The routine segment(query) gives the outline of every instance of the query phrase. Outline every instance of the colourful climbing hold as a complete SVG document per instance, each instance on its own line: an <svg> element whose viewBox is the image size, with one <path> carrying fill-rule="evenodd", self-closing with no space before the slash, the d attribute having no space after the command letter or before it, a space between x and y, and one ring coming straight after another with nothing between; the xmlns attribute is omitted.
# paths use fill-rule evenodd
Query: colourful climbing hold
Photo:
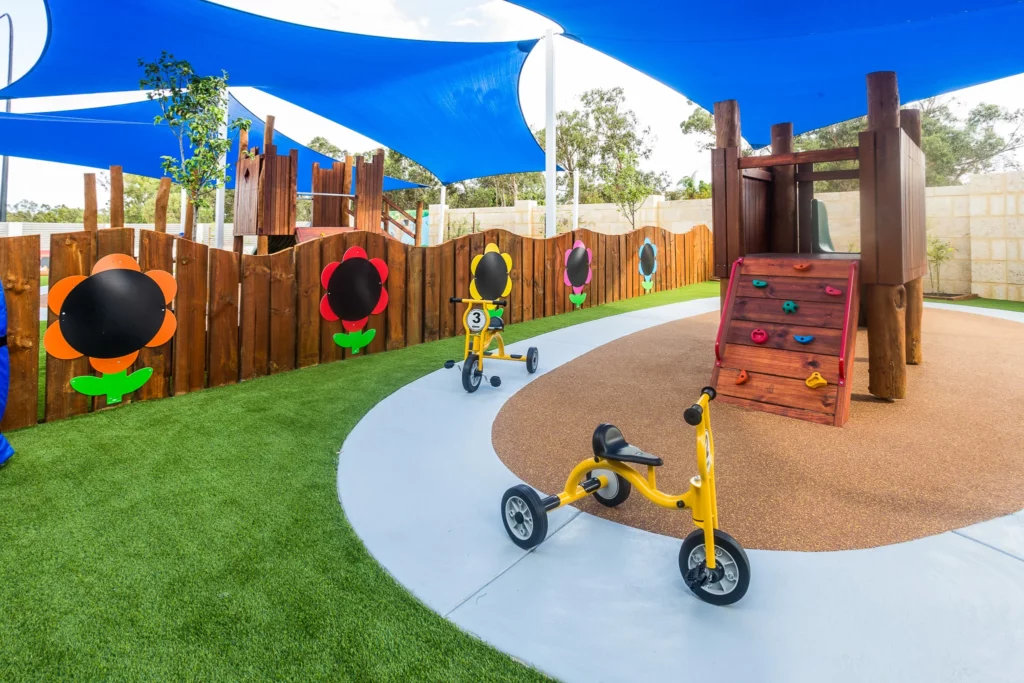
<svg viewBox="0 0 1024 683"><path fill-rule="evenodd" d="M829 383L821 376L819 372L814 372L805 380L805 384L810 388L815 389L823 387Z"/></svg>
<svg viewBox="0 0 1024 683"><path fill-rule="evenodd" d="M810 269L811 265L810 263L797 263L793 265L794 269L798 271L805 271Z"/></svg>
<svg viewBox="0 0 1024 683"><path fill-rule="evenodd" d="M752 283L753 286L759 288L763 288L767 287L768 283L766 281L760 280L753 280Z"/></svg>
<svg viewBox="0 0 1024 683"><path fill-rule="evenodd" d="M809 344L814 339L814 335L794 335L794 339L801 344Z"/></svg>
<svg viewBox="0 0 1024 683"><path fill-rule="evenodd" d="M752 341L757 344L764 344L768 339L768 333L764 330L760 328L755 328L750 335Z"/></svg>
<svg viewBox="0 0 1024 683"><path fill-rule="evenodd" d="M795 313L798 309L798 304L794 301L785 301L781 309L786 313Z"/></svg>
<svg viewBox="0 0 1024 683"><path fill-rule="evenodd" d="M832 296L841 296L843 292L836 288L829 286L825 286L825 294Z"/></svg>
<svg viewBox="0 0 1024 683"><path fill-rule="evenodd" d="M738 385L744 384L748 381L749 377L746 371L741 369L739 372L735 382Z"/></svg>

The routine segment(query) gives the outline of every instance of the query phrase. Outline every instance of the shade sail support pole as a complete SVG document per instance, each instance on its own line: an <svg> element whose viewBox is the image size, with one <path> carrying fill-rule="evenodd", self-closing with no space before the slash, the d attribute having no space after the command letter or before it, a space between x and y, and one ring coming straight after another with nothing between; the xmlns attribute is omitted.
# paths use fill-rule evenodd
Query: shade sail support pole
<svg viewBox="0 0 1024 683"><path fill-rule="evenodd" d="M0 173L0 222L7 222L7 203L8 187L9 165L9 157L5 155L2 158ZM6 18L9 26L9 43L7 67L7 76L6 85L8 86L12 83L13 79L14 34L13 27L13 19L9 13L0 14L0 19ZM11 113L11 99L5 99L5 113Z"/></svg>
<svg viewBox="0 0 1024 683"><path fill-rule="evenodd" d="M578 168L573 171L573 229L574 231L579 229L579 175Z"/></svg>
<svg viewBox="0 0 1024 683"><path fill-rule="evenodd" d="M220 181L217 186L215 200L215 228L214 247L220 249L224 249L225 211L226 186L224 181ZM225 103L221 125L219 130L219 134L222 139L226 139L228 134L228 110ZM220 168L226 169L227 163L226 151L219 159Z"/></svg>
<svg viewBox="0 0 1024 683"><path fill-rule="evenodd" d="M185 224L188 200L185 190L182 188L180 192L180 220L181 232L183 235L187 232Z"/></svg>
<svg viewBox="0 0 1024 683"><path fill-rule="evenodd" d="M445 241L445 231L446 207L446 186L442 183L440 190L440 206L438 220L438 238L437 243L439 244Z"/></svg>
<svg viewBox="0 0 1024 683"><path fill-rule="evenodd" d="M557 208L556 185L556 122L555 99L555 63L554 34L552 30L548 29L545 35L545 55L546 77L545 100L545 198L546 210L545 233L547 237L555 236L557 231L556 214Z"/></svg>

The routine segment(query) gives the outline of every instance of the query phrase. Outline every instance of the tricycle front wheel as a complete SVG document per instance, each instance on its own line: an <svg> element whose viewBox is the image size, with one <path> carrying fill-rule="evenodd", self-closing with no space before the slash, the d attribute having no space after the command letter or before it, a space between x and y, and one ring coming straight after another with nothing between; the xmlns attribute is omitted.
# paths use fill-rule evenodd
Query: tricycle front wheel
<svg viewBox="0 0 1024 683"><path fill-rule="evenodd" d="M748 590L750 579L750 566L746 553L740 544L725 532L715 529L714 534L716 568L708 571L706 562L707 556L703 530L697 530L688 535L682 545L679 556L679 567L684 580L695 595L706 602L719 606L732 604L740 600Z"/></svg>
<svg viewBox="0 0 1024 683"><path fill-rule="evenodd" d="M537 493L529 486L521 484L506 490L501 502L501 511L504 527L510 538L516 545L527 550L537 546L545 539L548 528L547 513Z"/></svg>

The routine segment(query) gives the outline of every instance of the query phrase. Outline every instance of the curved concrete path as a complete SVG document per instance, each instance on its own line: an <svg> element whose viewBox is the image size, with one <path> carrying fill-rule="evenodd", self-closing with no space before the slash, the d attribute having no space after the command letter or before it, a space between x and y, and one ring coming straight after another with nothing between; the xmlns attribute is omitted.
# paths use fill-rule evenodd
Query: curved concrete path
<svg viewBox="0 0 1024 683"><path fill-rule="evenodd" d="M718 299L705 299L624 314L565 328L512 346L513 352L540 347L540 371L532 377L519 365L493 363L503 382L498 390L485 385L474 395L464 393L456 370L440 370L409 384L374 407L353 430L339 454L338 492L347 517L373 556L421 601L456 624L516 658L564 681L684 680L696 677L719 682L886 681L1021 681L1024 670L1024 512L935 536L881 548L823 553L748 551L753 574L747 597L732 607L714 607L697 600L683 584L676 564L680 540L624 526L565 507L551 514L548 540L531 552L522 551L507 538L498 512L503 491L520 481L500 462L491 445L491 424L505 401L531 379L612 340L658 324L717 310ZM409 493L399 504L383 502L375 489L384 480ZM1023 322L1023 314L936 304L927 305ZM665 428L690 433L681 420Z"/></svg>

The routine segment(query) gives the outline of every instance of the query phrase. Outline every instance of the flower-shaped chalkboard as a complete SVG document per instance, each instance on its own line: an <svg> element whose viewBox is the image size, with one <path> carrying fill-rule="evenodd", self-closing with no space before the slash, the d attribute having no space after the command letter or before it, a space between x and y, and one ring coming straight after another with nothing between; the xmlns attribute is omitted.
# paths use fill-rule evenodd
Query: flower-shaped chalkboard
<svg viewBox="0 0 1024 683"><path fill-rule="evenodd" d="M582 292L583 287L590 283L592 278L591 264L592 260L592 252L581 240L576 240L571 248L565 252L564 261L565 268L564 273L564 284L573 291L568 295L570 300L577 309L583 304L586 298L586 294Z"/></svg>
<svg viewBox="0 0 1024 683"><path fill-rule="evenodd" d="M97 261L89 276L67 276L51 286L48 293L48 307L59 318L45 331L44 346L49 355L65 360L87 356L92 367L102 375L73 377L69 383L78 392L92 396L105 396L109 404L120 402L123 396L140 388L152 376L153 368L142 368L129 375L128 371L142 347L157 347L169 342L176 330L176 319L169 307L176 293L176 282L169 272L154 269L143 273L135 259L125 254L111 254Z"/></svg>
<svg viewBox="0 0 1024 683"><path fill-rule="evenodd" d="M345 332L335 334L333 338L338 346L351 349L352 353L357 353L374 339L376 330L372 329L362 331L370 316L383 312L388 304L388 293L384 286L388 275L388 265L379 258L368 259L363 247L353 246L346 251L341 262L331 262L324 269L321 276L321 282L326 292L320 302L320 311L323 318L330 321L341 320Z"/></svg>
<svg viewBox="0 0 1024 683"><path fill-rule="evenodd" d="M644 290L649 292L653 287L654 284L652 279L657 269L657 248L655 244L651 242L649 238L645 238L644 242L641 246L639 252L639 272L643 277L641 284Z"/></svg>
<svg viewBox="0 0 1024 683"><path fill-rule="evenodd" d="M512 288L512 281L510 275L512 267L512 257L506 253L502 253L497 245L493 243L486 244L484 253L474 257L471 263L472 280L470 284L470 292L471 298L479 300L493 300L508 296ZM488 310L491 317L500 317L504 310L496 307L492 304L485 304L484 308Z"/></svg>

